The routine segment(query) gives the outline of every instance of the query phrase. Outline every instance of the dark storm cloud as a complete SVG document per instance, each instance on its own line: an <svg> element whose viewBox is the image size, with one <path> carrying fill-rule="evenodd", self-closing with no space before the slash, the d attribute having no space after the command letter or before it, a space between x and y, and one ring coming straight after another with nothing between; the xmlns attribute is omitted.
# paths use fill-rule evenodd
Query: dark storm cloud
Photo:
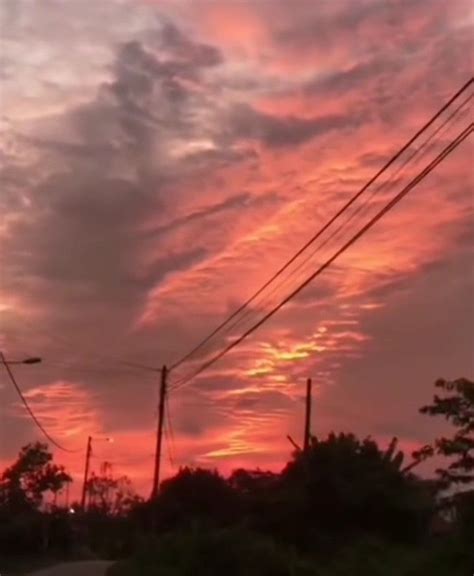
<svg viewBox="0 0 474 576"><path fill-rule="evenodd" d="M143 137L141 127L151 121L153 128L159 127L154 124L158 119L165 126L169 126L174 130L185 125L190 109L185 107L195 93L193 83L200 84L202 71L220 64L222 60L220 52L213 46L195 42L183 34L176 26L168 22L157 33L157 46L147 47L139 41L132 41L124 44L121 48L114 67L115 80L105 87L117 104L126 130L136 137Z"/></svg>
<svg viewBox="0 0 474 576"><path fill-rule="evenodd" d="M35 190L35 201L33 207L36 215L34 223L27 220L17 223L14 236L7 240L8 253L10 258L30 275L61 282L95 282L104 289L109 289L122 265L121 258L125 257L132 230L127 229L134 216L142 209L137 185L118 179L81 176L74 179L70 172L51 176Z"/></svg>
<svg viewBox="0 0 474 576"><path fill-rule="evenodd" d="M184 74L190 70L195 74L193 67L189 68L189 63L184 66L174 61L168 62L162 62L144 48L141 43L134 41L123 46L117 59L115 70L116 79L104 88L104 98L110 97L117 108L118 119L125 133L133 145L139 145L139 150L148 143L149 133L169 125L175 129L185 126L183 115L183 107L187 100L190 91L178 80L180 74Z"/></svg>
<svg viewBox="0 0 474 576"><path fill-rule="evenodd" d="M241 104L230 111L230 130L232 135L245 139L249 138L259 140L270 147L288 147L301 144L315 137L330 133L332 131L347 128L357 122L356 118L351 119L345 115L329 115L318 118L301 118L292 116L278 117L260 112L247 105Z"/></svg>
<svg viewBox="0 0 474 576"><path fill-rule="evenodd" d="M240 191L221 201L203 201L199 210L180 203L181 213L174 216L173 184L197 170L201 170L224 163L238 162L252 156L251 152L233 149L233 143L241 137L232 125L228 142L212 150L175 158L169 155L170 146L176 139L184 142L228 132L228 127L221 123L220 110L214 110L206 95L206 73L220 64L221 56L215 49L192 41L170 25L157 32L156 42L133 41L120 45L111 69L112 78L101 84L93 101L70 108L55 118L49 118L30 134L16 137L12 151L5 157L5 174L9 179L8 211L15 209L19 217L12 221L2 242L2 290L18 295L28 305L36 306L43 314L45 334L37 337L39 328L14 319L8 324L12 342L25 342L46 359L72 359L80 369L83 363L103 366L95 354L105 346L128 358L143 358L144 362L155 362L157 348L165 348L176 340L176 325L170 326L169 338L152 331L129 338L129 332L148 292L157 286L169 275L204 261L213 250L212 246L187 244L175 249L156 245L156 254L148 267L136 267L144 248L157 238L142 231L141 226L151 215L162 223L152 234L172 233L184 227L199 226L210 218L254 209L277 198L272 192L251 198L247 191ZM87 389L98 391L93 403L103 411L104 426L112 430L118 421L132 424L143 403L138 396L130 411L127 386L117 386L118 382L136 381L137 376L111 377L52 368L47 369L40 384L67 375L82 382ZM210 425L197 414L191 414L188 421L183 416L183 432L204 430ZM285 136L267 118L264 138L269 142L272 128L282 140ZM32 150L37 161L29 167L21 155L24 149ZM188 195L200 194L194 181ZM66 343L57 342L57 334L67 334ZM190 326L186 331L195 333L200 327ZM204 111L209 124L198 116ZM227 417L216 416L223 424ZM108 392L117 389L112 399ZM23 194L30 203L23 204ZM227 388L220 380L220 390Z"/></svg>
<svg viewBox="0 0 474 576"><path fill-rule="evenodd" d="M193 134L192 113L198 103L192 92L183 81L201 82L201 70L217 65L221 60L219 52L213 47L193 42L171 24L167 24L157 32L159 46L153 52L137 41L124 43L119 49L113 69L113 80L102 85L95 100L67 112L55 121L67 129L64 140L44 134L19 137L19 146L27 144L42 156L48 173L26 191L32 202L29 210L20 210L22 217L10 229L4 244L4 265L9 271L7 289L23 290L27 287L33 291L37 280L48 283L52 296L57 290L64 296L75 294L79 285L113 301L115 297L136 300L151 284L139 285L133 277L131 267L140 242L137 226L151 211L159 211L164 199L161 194L163 181L172 177L172 167L166 157L166 146L169 138ZM205 255L202 250L173 253L156 260L147 282L153 282ZM10 189L8 207L12 209L25 170L15 165L14 158L5 157L3 176Z"/></svg>
<svg viewBox="0 0 474 576"><path fill-rule="evenodd" d="M179 28L169 21L163 27L161 36L162 40L161 45L166 49L172 49L175 59L188 64L188 71L190 62L193 66L204 67L214 66L223 62L221 53L216 47L205 44L192 41L181 32Z"/></svg>

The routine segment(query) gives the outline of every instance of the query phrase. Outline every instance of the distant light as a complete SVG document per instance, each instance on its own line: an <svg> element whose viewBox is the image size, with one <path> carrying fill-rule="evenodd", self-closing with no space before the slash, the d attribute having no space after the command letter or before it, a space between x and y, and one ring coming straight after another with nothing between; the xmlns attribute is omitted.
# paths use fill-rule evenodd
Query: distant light
<svg viewBox="0 0 474 576"><path fill-rule="evenodd" d="M68 513L70 514L74 514L76 513L75 509L71 507L70 509L69 507Z"/></svg>

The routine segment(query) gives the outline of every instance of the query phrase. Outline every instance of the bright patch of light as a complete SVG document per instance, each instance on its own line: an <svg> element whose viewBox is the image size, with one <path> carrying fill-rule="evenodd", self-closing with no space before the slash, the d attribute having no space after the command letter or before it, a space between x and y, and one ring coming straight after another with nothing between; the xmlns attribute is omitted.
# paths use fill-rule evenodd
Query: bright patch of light
<svg viewBox="0 0 474 576"><path fill-rule="evenodd" d="M174 146L170 150L170 154L173 158L178 159L204 152L212 151L216 149L216 147L213 141L209 139L200 139L196 140L186 141L181 141Z"/></svg>

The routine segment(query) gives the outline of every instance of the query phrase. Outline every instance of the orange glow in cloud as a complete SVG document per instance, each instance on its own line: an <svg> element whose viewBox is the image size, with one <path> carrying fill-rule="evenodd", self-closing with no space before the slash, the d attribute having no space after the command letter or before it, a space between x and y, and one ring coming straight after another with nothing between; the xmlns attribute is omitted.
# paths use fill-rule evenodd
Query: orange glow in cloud
<svg viewBox="0 0 474 576"><path fill-rule="evenodd" d="M48 378L41 370L21 374L26 396L40 419L58 440L81 451L75 455L56 454L80 482L87 436L114 436L114 445L94 443L94 470L107 458L116 472L129 474L144 495L150 488L154 445L157 375L124 368L124 359L159 367L181 357L265 283L365 183L471 73L465 54L471 43L467 3L408 3L214 2L144 2L130 23L120 10L135 10L133 3L83 3L77 12L64 2L60 14L72 35L81 30L91 38L74 37L77 54L49 24L31 21L34 31L28 39L20 26L12 27L11 57L21 74L13 79L8 137L0 147L0 160L5 163L5 193L1 199L0 346L10 354L30 350L60 364L58 377ZM463 298L456 296L466 281L464 258L472 209L472 144L465 144L379 224L251 337L185 388L170 394L174 438L165 446L164 477L181 464L216 466L225 473L240 465L279 468L292 452L285 435L300 436L305 378L313 376L319 412L313 426L319 434L335 427L362 430L366 426L385 439L399 427L407 447L416 440L408 415L417 409L387 400L378 416L370 406L384 402L380 382L430 379L469 366L461 346L470 338L458 327L465 314L445 318L440 302L449 301L454 309ZM253 300L248 318L170 376L172 383L218 351L284 298L358 229L364 219L353 218L334 239L283 274L275 291ZM461 345L449 354L440 354L430 318L417 321L422 301L431 306L441 325L451 321ZM365 214L366 219L425 164L423 159L392 177L394 186L377 191ZM58 59L46 56L40 70L29 59L37 38L66 58L67 76L53 79ZM23 79L33 69L42 88L37 104L26 97L31 85ZM435 153L468 118L469 109L432 149ZM8 397L8 414L26 426L26 415ZM110 10L107 29L98 32L96 10ZM415 345L424 348L415 362L405 359ZM437 266L458 266L437 278ZM76 371L92 365L91 373L76 379ZM363 389L370 401L357 405ZM411 390L403 392L412 404Z"/></svg>
<svg viewBox="0 0 474 576"><path fill-rule="evenodd" d="M89 391L79 384L66 381L56 381L44 386L29 389L25 394L25 396L40 420L50 430L53 435L57 435L64 439L65 444L71 441L76 444L78 438L82 440L89 433L98 433L100 429L100 419L98 413L93 404L93 397Z"/></svg>

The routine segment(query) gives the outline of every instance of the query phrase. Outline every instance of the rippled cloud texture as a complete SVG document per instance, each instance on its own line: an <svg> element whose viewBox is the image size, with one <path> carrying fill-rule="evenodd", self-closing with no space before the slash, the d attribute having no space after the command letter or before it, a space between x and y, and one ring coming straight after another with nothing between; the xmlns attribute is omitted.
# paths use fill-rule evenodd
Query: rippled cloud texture
<svg viewBox="0 0 474 576"><path fill-rule="evenodd" d="M70 448L84 449L87 436L114 436L115 444L94 443L94 467L106 458L147 493L152 475L158 375L122 363L132 361L158 367L177 360L247 298L333 214L472 74L473 4L463 0L260 1L246 2L111 0L107 2L4 0L1 4L1 51L0 344L7 358L42 355L44 364L19 367L14 371L33 408L48 430ZM465 144L374 230L258 332L195 381L170 395L171 428L165 475L181 463L217 467L226 473L239 465L277 469L288 459L291 447L285 435L301 438L305 378L311 375L315 388L313 431L318 434L341 430L373 435L383 443L396 434L408 450L427 441L443 428L416 412L430 398L435 377L473 376L472 143ZM1 424L0 460L5 463L38 434L3 373L0 380ZM83 454L57 456L80 479ZM267 301L255 303L252 315L278 299L278 290ZM206 350L199 361L230 340L223 338ZM251 323L249 317L232 335ZM317 258L302 271L314 269Z"/></svg>

